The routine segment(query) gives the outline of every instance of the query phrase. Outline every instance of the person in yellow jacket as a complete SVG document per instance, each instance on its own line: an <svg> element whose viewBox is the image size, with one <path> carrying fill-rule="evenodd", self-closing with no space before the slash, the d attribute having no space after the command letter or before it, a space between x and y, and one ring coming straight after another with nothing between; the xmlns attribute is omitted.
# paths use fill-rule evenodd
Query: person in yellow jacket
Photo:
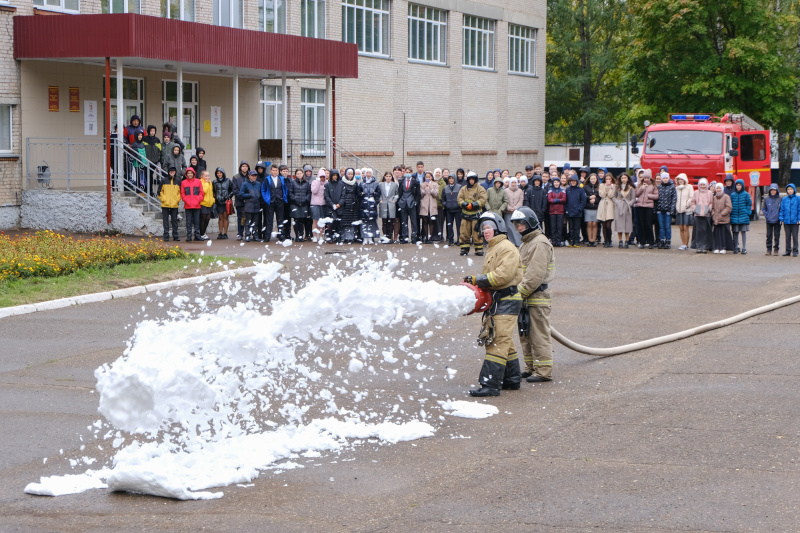
<svg viewBox="0 0 800 533"><path fill-rule="evenodd" d="M555 258L554 249L549 239L542 233L538 219L533 211L527 207L521 207L511 214L511 221L522 236L522 244L519 250L523 271L522 281L518 284L518 291L523 299L519 322L519 331L526 371L520 375L531 383L552 381L553 351L549 319L551 311L551 293L548 287L555 275Z"/></svg>
<svg viewBox="0 0 800 533"><path fill-rule="evenodd" d="M177 170L175 166L168 167L168 175L162 178L158 187L157 195L161 203L163 227L163 238L164 242L169 242L169 228L171 220L173 239L175 242L180 241L178 230L178 208L181 201L180 188L181 179L177 175Z"/></svg>
<svg viewBox="0 0 800 533"><path fill-rule="evenodd" d="M485 212L479 220L481 232L488 245L488 250L480 276L468 276L465 281L490 291L492 295L492 303L483 316L483 325L478 342L485 347L485 356L479 376L480 388L471 390L469 395L478 397L499 396L501 389L519 390L521 379L520 366L513 338L513 334L522 303L522 299L516 286L522 281L522 267L518 250L507 238L505 225L502 217L492 212Z"/></svg>
<svg viewBox="0 0 800 533"><path fill-rule="evenodd" d="M483 240L479 226L479 219L487 200L487 192L478 182L478 176L473 170L467 174L467 184L459 190L457 197L458 204L461 208L461 221L459 242L461 250L460 255L468 255L471 241L475 248L475 256L483 256Z"/></svg>

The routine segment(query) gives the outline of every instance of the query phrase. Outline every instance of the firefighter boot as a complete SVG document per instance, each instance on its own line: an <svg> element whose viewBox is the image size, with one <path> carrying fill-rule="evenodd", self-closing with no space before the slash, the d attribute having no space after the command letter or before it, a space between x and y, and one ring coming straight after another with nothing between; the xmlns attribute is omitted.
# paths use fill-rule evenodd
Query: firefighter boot
<svg viewBox="0 0 800 533"><path fill-rule="evenodd" d="M508 361L506 365L505 372L501 388L504 390L520 390L521 375L519 360L520 359L516 358Z"/></svg>
<svg viewBox="0 0 800 533"><path fill-rule="evenodd" d="M470 395L474 397L499 396L503 378L505 375L505 365L488 360L484 360L479 377L479 382L481 386L479 389L474 389L469 391Z"/></svg>

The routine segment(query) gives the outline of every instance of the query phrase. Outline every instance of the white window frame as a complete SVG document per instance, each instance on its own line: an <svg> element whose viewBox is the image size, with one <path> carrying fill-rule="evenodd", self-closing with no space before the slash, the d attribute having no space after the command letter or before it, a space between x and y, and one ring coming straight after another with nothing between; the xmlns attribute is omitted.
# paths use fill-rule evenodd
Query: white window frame
<svg viewBox="0 0 800 533"><path fill-rule="evenodd" d="M475 69L494 71L495 35L496 21L491 19L469 15L463 15L463 43L462 66Z"/></svg>
<svg viewBox="0 0 800 533"><path fill-rule="evenodd" d="M283 101L282 86L261 86L260 101L262 113L262 138L267 139L284 139L282 112L284 103ZM267 107L274 107L273 117L274 121L272 127L278 136L270 137L268 134ZM266 96L270 89L275 89L275 97L273 98Z"/></svg>
<svg viewBox="0 0 800 533"><path fill-rule="evenodd" d="M409 59L416 61L443 65L447 63L447 11L417 4L409 3L408 21L409 37ZM429 32L433 39L432 44L428 39ZM417 38L416 47L413 36L416 32Z"/></svg>
<svg viewBox="0 0 800 533"><path fill-rule="evenodd" d="M212 0L212 12L213 10L212 21L213 25L242 29L244 26L243 18L244 6L244 0ZM229 23L223 24L224 17L227 17Z"/></svg>
<svg viewBox="0 0 800 533"><path fill-rule="evenodd" d="M123 98L123 114L125 118L125 123L121 125L117 125L117 131L121 132L124 127L129 123L130 117L127 113L128 107L136 106L135 114L139 115L142 122L141 126L145 128L144 105L144 96L146 92L145 82L145 78L124 76L123 79L123 84L127 81L135 80L137 87L137 91L139 98L133 99ZM110 122L112 130L116 123L116 107L117 103L116 96L116 87L112 87L111 102L112 114L110 118ZM105 93L105 76L102 77L103 85L102 93ZM111 83L116 85L116 77L112 75ZM105 97L103 100L103 111L105 111Z"/></svg>
<svg viewBox="0 0 800 533"><path fill-rule="evenodd" d="M171 6L170 0L161 0L161 16L165 18L194 22L196 15L196 2L202 0L178 0L180 13L178 17L172 17L170 12Z"/></svg>
<svg viewBox="0 0 800 533"><path fill-rule="evenodd" d="M141 14L141 6L142 0L102 0L102 14L121 13L130 13ZM114 4L121 1L122 5L122 11L114 11ZM135 4L132 11L130 4Z"/></svg>
<svg viewBox="0 0 800 533"><path fill-rule="evenodd" d="M342 42L358 44L359 54L378 57L390 57L391 52L390 39L391 33L390 0L342 0ZM369 34L371 46L367 47L368 28L372 28L372 32ZM348 31L348 24L352 19L352 31ZM361 28L357 26L361 20Z"/></svg>
<svg viewBox="0 0 800 533"><path fill-rule="evenodd" d="M259 20L259 30L267 32L285 34L287 33L287 7L286 9L287 0L258 0ZM273 19L272 18L273 30L271 31L267 29L268 13L268 7L272 7Z"/></svg>
<svg viewBox="0 0 800 533"><path fill-rule="evenodd" d="M0 109L6 109L7 107L8 113L8 134L9 144L8 148L0 147L0 153L4 154L8 154L13 152L13 116L14 106L10 104L0 104ZM3 124L0 124L0 127L6 128Z"/></svg>
<svg viewBox="0 0 800 533"><path fill-rule="evenodd" d="M80 13L80 0L74 0L74 2L78 4L76 8L66 7L67 2L72 0L34 0L34 8L43 8L47 10L62 11L72 13Z"/></svg>
<svg viewBox="0 0 800 533"><path fill-rule="evenodd" d="M536 64L535 60L536 46L536 40L538 32L536 28L512 24L509 24L509 29L508 33L509 39L509 62L508 69L509 73L536 76ZM520 68L516 68L518 64Z"/></svg>
<svg viewBox="0 0 800 533"><path fill-rule="evenodd" d="M305 156L322 156L326 155L325 145L326 119L326 97L324 89L317 89L301 88L301 154ZM313 114L314 125L310 137L307 129L307 122L309 114ZM308 97L312 94L314 95L314 101L310 102ZM318 138L317 132L322 132L322 138ZM320 95L322 102L319 102Z"/></svg>
<svg viewBox="0 0 800 533"><path fill-rule="evenodd" d="M326 10L327 4L326 0L301 0L301 36L324 39L326 36Z"/></svg>

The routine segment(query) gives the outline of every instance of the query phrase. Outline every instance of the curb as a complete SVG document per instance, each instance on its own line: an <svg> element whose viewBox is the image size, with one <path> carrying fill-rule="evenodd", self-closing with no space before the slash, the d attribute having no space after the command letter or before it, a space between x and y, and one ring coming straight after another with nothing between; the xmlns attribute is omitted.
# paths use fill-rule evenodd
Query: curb
<svg viewBox="0 0 800 533"><path fill-rule="evenodd" d="M101 302L116 299L124 298L145 293L149 293L181 286L202 283L206 281L221 279L241 274L248 274L257 268L253 266L226 271L217 272L210 274L127 288L110 291L65 298L31 304L27 304L4 308L0 308L0 319L8 317L56 309L89 303Z"/></svg>

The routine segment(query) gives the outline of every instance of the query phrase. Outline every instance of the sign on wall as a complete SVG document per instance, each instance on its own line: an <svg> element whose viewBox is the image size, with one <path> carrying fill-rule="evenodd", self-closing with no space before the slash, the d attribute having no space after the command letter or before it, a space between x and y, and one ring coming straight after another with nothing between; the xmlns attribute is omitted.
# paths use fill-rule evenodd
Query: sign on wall
<svg viewBox="0 0 800 533"><path fill-rule="evenodd" d="M80 112L79 88L75 87L69 87L69 112Z"/></svg>
<svg viewBox="0 0 800 533"><path fill-rule="evenodd" d="M84 101L84 135L89 136L98 135L97 126L97 101Z"/></svg>
<svg viewBox="0 0 800 533"><path fill-rule="evenodd" d="M221 107L217 106L211 106L211 137L221 137Z"/></svg>
<svg viewBox="0 0 800 533"><path fill-rule="evenodd" d="M59 112L59 86L48 86L48 110L51 112Z"/></svg>

